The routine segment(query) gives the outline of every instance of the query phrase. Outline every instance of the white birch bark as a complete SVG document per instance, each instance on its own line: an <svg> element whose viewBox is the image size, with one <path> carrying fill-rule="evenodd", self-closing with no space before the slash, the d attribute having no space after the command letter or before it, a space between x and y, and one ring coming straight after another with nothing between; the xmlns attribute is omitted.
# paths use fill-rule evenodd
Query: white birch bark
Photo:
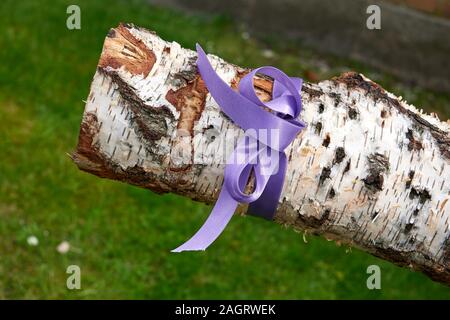
<svg viewBox="0 0 450 320"><path fill-rule="evenodd" d="M349 73L317 84L306 83L302 90L303 110L300 116L308 125L288 148L289 164L275 222L355 246L394 263L421 271L437 281L450 285L450 182L450 148L449 123L442 122L434 115L426 115L359 74ZM108 33L86 104L77 148L71 157L80 169L102 177L119 180L159 192L174 192L202 202L212 203L217 199L223 180L225 155L233 144L243 133L221 111L209 94L195 67L196 52L181 48L178 43L162 41L155 33L130 25L121 25ZM209 59L220 76L234 88L246 71L209 54ZM254 82L261 99L270 99L272 82L269 78L259 78Z"/></svg>

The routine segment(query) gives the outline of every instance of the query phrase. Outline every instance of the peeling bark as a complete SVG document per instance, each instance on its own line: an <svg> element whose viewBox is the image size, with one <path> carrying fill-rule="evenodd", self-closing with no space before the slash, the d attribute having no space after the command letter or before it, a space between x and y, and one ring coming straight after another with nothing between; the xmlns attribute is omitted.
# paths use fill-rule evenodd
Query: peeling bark
<svg viewBox="0 0 450 320"><path fill-rule="evenodd" d="M352 245L397 264L421 271L437 281L450 285L450 204L450 146L449 125L432 116L424 114L358 73L346 73L333 79L315 84L305 83L302 89L303 110L300 116L308 126L286 150L289 161L283 192L275 218L276 222ZM72 157L80 169L101 177L119 180L158 192L173 192L206 203L213 203L217 198L223 181L225 141L236 141L244 134L221 111L209 94L195 67L196 53L160 39L155 33L130 25L121 25L111 31L105 41L98 68L93 80L81 125L78 146ZM211 62L221 77L235 89L248 70L228 63L210 54ZM264 76L254 80L257 93L262 100L271 100L272 80Z"/></svg>

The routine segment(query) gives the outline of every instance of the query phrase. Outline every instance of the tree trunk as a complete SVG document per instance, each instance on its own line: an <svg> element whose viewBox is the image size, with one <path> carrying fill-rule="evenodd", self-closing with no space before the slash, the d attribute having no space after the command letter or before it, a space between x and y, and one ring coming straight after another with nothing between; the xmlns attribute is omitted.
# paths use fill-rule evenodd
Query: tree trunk
<svg viewBox="0 0 450 320"><path fill-rule="evenodd" d="M383 89L360 74L346 73L336 78L316 84L305 83L302 90L303 109L301 116L307 126L286 150L289 162L282 195L274 221L358 247L386 260L421 271L437 281L450 285L450 182L450 146L449 123L440 122L437 117L424 114ZM122 181L161 193L172 192L211 204L217 199L223 180L225 154L229 154L230 141L235 141L244 134L219 108L208 92L196 68L196 53L160 39L155 33L130 25L121 25L108 33L85 108L77 148L71 157L80 169L98 176ZM248 71L210 54L209 59L220 76L234 88ZM260 99L271 100L272 79L262 77L254 81Z"/></svg>

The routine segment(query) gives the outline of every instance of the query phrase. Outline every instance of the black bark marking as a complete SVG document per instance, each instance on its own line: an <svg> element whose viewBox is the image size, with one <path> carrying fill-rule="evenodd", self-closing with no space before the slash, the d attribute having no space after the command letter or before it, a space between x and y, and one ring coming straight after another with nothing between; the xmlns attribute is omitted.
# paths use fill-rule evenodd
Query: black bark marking
<svg viewBox="0 0 450 320"><path fill-rule="evenodd" d="M328 94L330 95L329 96L334 99L335 103L334 102L334 107L337 107L341 102L341 98L340 94L332 92Z"/></svg>
<svg viewBox="0 0 450 320"><path fill-rule="evenodd" d="M389 161L384 155L377 153L368 156L367 161L368 159L369 165L369 175L363 179L363 181L367 188L373 191L380 191L383 189L384 179L384 175L389 169Z"/></svg>
<svg viewBox="0 0 450 320"><path fill-rule="evenodd" d="M337 149L336 147L335 156L333 162L333 164L337 164L341 163L346 156L346 155L345 151L343 147L338 147Z"/></svg>
<svg viewBox="0 0 450 320"><path fill-rule="evenodd" d="M324 140L323 141L322 145L327 148L329 146L330 142L331 138L330 140L330 135L328 134L326 134L326 136Z"/></svg>
<svg viewBox="0 0 450 320"><path fill-rule="evenodd" d="M409 189L411 186L411 184L415 174L415 171L414 170L410 170L408 174L409 181L408 179L408 181L406 181L406 189Z"/></svg>
<svg viewBox="0 0 450 320"><path fill-rule="evenodd" d="M315 125L315 133L318 135L320 135L323 126L321 122L317 122Z"/></svg>
<svg viewBox="0 0 450 320"><path fill-rule="evenodd" d="M319 186L323 184L324 183L326 179L330 178L331 170L329 167L324 167L322 170L319 180Z"/></svg>
<svg viewBox="0 0 450 320"><path fill-rule="evenodd" d="M323 113L324 111L324 107L323 103L320 103L318 107L318 110L319 114Z"/></svg>
<svg viewBox="0 0 450 320"><path fill-rule="evenodd" d="M328 194L328 196L331 200L332 199L334 198L336 194L334 188L331 188Z"/></svg>
<svg viewBox="0 0 450 320"><path fill-rule="evenodd" d="M213 125L209 125L208 127L203 129L203 134L205 135L206 139L208 142L212 142L215 141L216 137L219 136L220 133L219 132Z"/></svg>
<svg viewBox="0 0 450 320"><path fill-rule="evenodd" d="M422 149L423 149L423 147L422 143L418 140L414 138L413 131L410 129L408 129L407 133L406 131L406 136L409 141L408 146L408 150L410 151L414 150L418 151Z"/></svg>
<svg viewBox="0 0 450 320"><path fill-rule="evenodd" d="M377 217L380 212L380 211L377 210L373 212L371 216L371 220L373 220Z"/></svg>
<svg viewBox="0 0 450 320"><path fill-rule="evenodd" d="M350 170L351 166L351 160L348 160L343 172L344 174Z"/></svg>
<svg viewBox="0 0 450 320"><path fill-rule="evenodd" d="M414 187L412 187L410 192L409 197L411 200L417 198L419 198L419 202L422 204L431 199L431 196L428 190L424 188L424 189L421 190Z"/></svg>
<svg viewBox="0 0 450 320"><path fill-rule="evenodd" d="M304 85L303 87L302 85L302 91L305 92L312 98L321 97L319 96L323 95L323 91L310 88L310 87Z"/></svg>
<svg viewBox="0 0 450 320"><path fill-rule="evenodd" d="M413 229L414 225L414 223L412 222L407 222L404 229L404 233L407 234Z"/></svg>
<svg viewBox="0 0 450 320"><path fill-rule="evenodd" d="M348 114L350 119L354 119L353 120L357 118L358 114L359 113L355 110L357 109L351 108L349 108Z"/></svg>

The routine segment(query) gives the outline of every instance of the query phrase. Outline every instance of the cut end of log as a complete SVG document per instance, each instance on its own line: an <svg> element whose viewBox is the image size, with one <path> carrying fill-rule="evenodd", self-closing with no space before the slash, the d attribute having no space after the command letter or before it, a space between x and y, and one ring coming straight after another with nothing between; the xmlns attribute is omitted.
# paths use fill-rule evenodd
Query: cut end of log
<svg viewBox="0 0 450 320"><path fill-rule="evenodd" d="M106 37L98 66L102 68L110 67L116 69L123 67L129 72L135 75L141 74L146 78L151 70L156 61L156 56L143 42L135 37L130 31L125 24L120 24L118 27L111 29Z"/></svg>

